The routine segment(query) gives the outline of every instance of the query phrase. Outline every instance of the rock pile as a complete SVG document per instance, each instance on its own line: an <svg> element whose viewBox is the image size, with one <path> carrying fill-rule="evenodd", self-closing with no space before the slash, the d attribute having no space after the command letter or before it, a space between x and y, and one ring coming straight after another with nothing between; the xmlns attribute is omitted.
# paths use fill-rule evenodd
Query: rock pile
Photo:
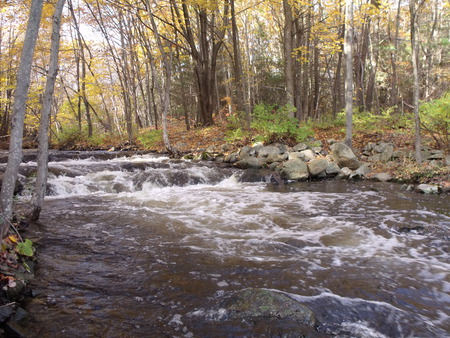
<svg viewBox="0 0 450 338"><path fill-rule="evenodd" d="M243 169L270 169L280 174L281 178L285 180L306 180L312 178L318 178L335 177L344 178L349 177L353 178L365 176L370 170L367 165L360 166L361 164L351 149L343 143L336 143L331 146L332 154L327 154L321 145L310 147L303 143L300 143L293 147L288 147L284 144L258 145L251 147L247 146L243 147L240 151L229 154L224 158L224 162L228 163L232 163L237 167Z"/></svg>

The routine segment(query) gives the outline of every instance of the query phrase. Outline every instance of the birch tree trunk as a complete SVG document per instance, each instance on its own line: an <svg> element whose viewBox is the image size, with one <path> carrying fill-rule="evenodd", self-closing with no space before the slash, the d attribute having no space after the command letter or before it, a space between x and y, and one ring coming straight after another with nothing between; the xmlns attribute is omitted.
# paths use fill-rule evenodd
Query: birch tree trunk
<svg viewBox="0 0 450 338"><path fill-rule="evenodd" d="M14 98L13 112L11 130L8 161L3 178L0 196L0 205L2 213L2 217L8 220L12 219L13 211L13 199L14 191L18 175L19 166L22 160L23 129L26 110L26 105L30 83L30 77L35 46L38 35L43 5L43 0L32 0L22 52L20 61ZM1 219L0 230L0 240L8 231L8 223Z"/></svg>
<svg viewBox="0 0 450 338"><path fill-rule="evenodd" d="M410 28L411 52L413 71L413 77L414 81L413 90L413 107L415 123L415 157L418 164L422 164L421 151L420 125L419 106L419 77L418 60L419 48L417 40L417 17L420 7L423 3L423 1L416 7L416 0L410 0L409 6L410 10Z"/></svg>
<svg viewBox="0 0 450 338"><path fill-rule="evenodd" d="M353 26L353 0L346 0L345 19L344 47L344 52L346 65L345 72L345 100L346 122L346 129L345 144L351 147L352 143L352 128L353 106L353 71L352 48Z"/></svg>
<svg viewBox="0 0 450 338"><path fill-rule="evenodd" d="M147 9L152 29L160 54L161 54L164 71L165 78L164 79L164 83L161 87L160 93L162 105L162 117L163 139L164 144L168 152L173 155L175 151L170 142L168 135L167 117L170 107L170 99L171 81L172 75L171 71L172 61L172 54L171 47L169 53L167 52L163 45L162 40L158 32L158 30L151 8L152 8L148 0L146 1Z"/></svg>
<svg viewBox="0 0 450 338"><path fill-rule="evenodd" d="M43 98L43 105L39 128L38 143L37 170L35 188L31 201L31 210L27 217L28 222L36 222L39 218L43 203L46 191L48 174L48 153L49 147L48 142L48 132L53 98L54 88L58 71L58 57L60 45L60 39L61 17L64 5L66 0L57 0L53 17L49 66Z"/></svg>

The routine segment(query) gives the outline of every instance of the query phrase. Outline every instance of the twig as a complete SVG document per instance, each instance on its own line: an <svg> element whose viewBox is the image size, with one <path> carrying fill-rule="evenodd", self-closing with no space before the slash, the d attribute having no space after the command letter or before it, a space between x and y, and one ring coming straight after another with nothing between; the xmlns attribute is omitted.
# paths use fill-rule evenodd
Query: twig
<svg viewBox="0 0 450 338"><path fill-rule="evenodd" d="M23 242L24 242L22 237L21 236L18 231L12 223L13 222L10 222L0 211L0 216L2 217L4 221L6 221L15 232L22 243Z"/></svg>
<svg viewBox="0 0 450 338"><path fill-rule="evenodd" d="M11 302L0 306L0 308L5 307L7 307L12 306L18 304L15 302Z"/></svg>

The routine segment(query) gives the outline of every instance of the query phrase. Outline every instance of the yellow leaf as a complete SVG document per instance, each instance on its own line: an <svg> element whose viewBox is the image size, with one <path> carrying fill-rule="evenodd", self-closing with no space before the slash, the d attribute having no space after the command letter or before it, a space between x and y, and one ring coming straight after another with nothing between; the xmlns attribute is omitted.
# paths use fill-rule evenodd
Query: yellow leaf
<svg viewBox="0 0 450 338"><path fill-rule="evenodd" d="M18 240L16 236L12 235L11 235L8 237L10 241L14 243L18 243Z"/></svg>

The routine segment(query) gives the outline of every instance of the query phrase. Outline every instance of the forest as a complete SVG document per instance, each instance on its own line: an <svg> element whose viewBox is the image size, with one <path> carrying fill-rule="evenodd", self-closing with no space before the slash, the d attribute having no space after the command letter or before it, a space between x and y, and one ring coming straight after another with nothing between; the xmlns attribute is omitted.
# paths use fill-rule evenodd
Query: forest
<svg viewBox="0 0 450 338"><path fill-rule="evenodd" d="M415 161L421 163L421 135L426 134L436 148L449 149L450 6L447 1L333 1L266 0L237 3L233 0L184 0L180 1L122 0L31 0L2 1L0 11L0 136L5 148L9 145L8 163L2 182L0 201L6 220L12 216L12 200L23 148L39 146L36 189L32 202L38 216L46 191L48 148L103 148L118 145L134 145L148 149L161 139L166 151L174 155L179 151L170 144L169 125L183 123L186 130L221 124L227 127L226 141L298 142L314 135L313 126L330 125L345 127L345 143L351 147L354 121L359 120L361 126L377 132L377 127L405 131L414 137Z"/></svg>
<svg viewBox="0 0 450 338"><path fill-rule="evenodd" d="M249 124L255 105L274 105L289 107L290 115L302 122L337 121L345 108L346 58L343 46L346 27L351 29L347 42L351 45L352 112L364 115L395 116L394 120L409 120L415 110L412 36L417 45L418 102L433 102L422 114L422 128L436 133L435 138L444 146L448 146L448 114L438 107L449 104L448 91L450 64L450 7L448 2L439 0L381 1L351 1L352 21L346 20L346 3L333 1L261 0L238 2L231 0L186 0L182 1L122 0L68 0L61 14L61 35L57 76L51 101L49 141L57 144L71 141L88 140L97 145L112 139L134 142L139 135L161 127L168 116L184 121L186 128L211 125L235 115L243 127ZM9 0L0 4L0 138L8 138L19 65L31 1ZM49 67L51 36L56 1L45 1L32 63L24 129L26 139L35 140L41 118L45 85Z"/></svg>
<svg viewBox="0 0 450 338"><path fill-rule="evenodd" d="M42 336L75 335L129 335L194 336L227 335L292 336L315 336L318 332L335 336L416 336L443 337L448 330L447 298L450 160L450 1L440 0L0 0L0 276L0 336L12 328L15 336L32 336L21 333L16 301L29 291L25 284L34 276L35 242L39 247L43 274L38 275L36 299L27 303L38 319L27 322L31 332ZM300 333L291 320L299 305L280 300L281 308L245 318L231 316L234 312L249 313L230 304L229 317L222 315L236 288L254 288L249 298L277 299L286 292L311 304L309 327ZM339 163L336 148L344 149L355 166ZM253 156L256 148L267 151L263 161ZM257 165L239 166L239 162L251 158ZM301 166L305 175L286 175ZM219 299L217 320L211 302ZM269 147L277 156L269 159Z"/></svg>

